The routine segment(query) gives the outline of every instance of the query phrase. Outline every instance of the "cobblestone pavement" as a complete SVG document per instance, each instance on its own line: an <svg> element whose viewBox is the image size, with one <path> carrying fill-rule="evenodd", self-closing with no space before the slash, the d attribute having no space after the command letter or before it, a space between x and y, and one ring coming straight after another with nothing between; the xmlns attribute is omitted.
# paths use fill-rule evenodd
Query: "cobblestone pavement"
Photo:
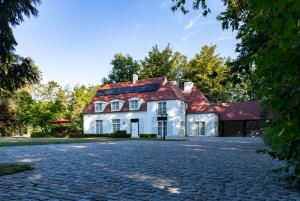
<svg viewBox="0 0 300 201"><path fill-rule="evenodd" d="M294 190L285 188L278 180L278 176L270 170L282 164L271 159L267 156L255 153L256 148L264 147L260 138L225 138L203 137L201 138L193 138L188 141L121 141L79 144L31 146L0 148L0 162L30 162L35 167L33 171L0 177L0 200L79 200L83 201L90 200L215 200L270 200L300 200L300 193Z"/></svg>

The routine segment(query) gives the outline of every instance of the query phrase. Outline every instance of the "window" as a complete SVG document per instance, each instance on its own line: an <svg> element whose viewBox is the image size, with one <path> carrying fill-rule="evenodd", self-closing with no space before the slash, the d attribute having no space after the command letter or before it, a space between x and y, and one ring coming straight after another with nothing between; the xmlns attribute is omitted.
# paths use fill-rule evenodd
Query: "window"
<svg viewBox="0 0 300 201"><path fill-rule="evenodd" d="M112 126L113 132L115 132L119 130L120 130L120 119L113 119L112 122Z"/></svg>
<svg viewBox="0 0 300 201"><path fill-rule="evenodd" d="M158 105L158 115L167 115L167 113L166 102L159 102Z"/></svg>
<svg viewBox="0 0 300 201"><path fill-rule="evenodd" d="M201 122L195 122L195 135L197 136L201 135L205 135L205 122L203 121Z"/></svg>
<svg viewBox="0 0 300 201"><path fill-rule="evenodd" d="M120 102L112 102L111 105L112 106L111 110L114 111L119 111L120 109Z"/></svg>
<svg viewBox="0 0 300 201"><path fill-rule="evenodd" d="M103 107L104 104L102 103L95 103L95 112L102 112L104 108Z"/></svg>
<svg viewBox="0 0 300 201"><path fill-rule="evenodd" d="M132 100L131 99L130 104L129 108L130 106L130 110L138 110L139 108L139 100Z"/></svg>
<svg viewBox="0 0 300 201"><path fill-rule="evenodd" d="M161 136L166 136L167 134L167 121L158 121L158 135Z"/></svg>
<svg viewBox="0 0 300 201"><path fill-rule="evenodd" d="M96 120L96 134L103 134L103 121L101 120Z"/></svg>

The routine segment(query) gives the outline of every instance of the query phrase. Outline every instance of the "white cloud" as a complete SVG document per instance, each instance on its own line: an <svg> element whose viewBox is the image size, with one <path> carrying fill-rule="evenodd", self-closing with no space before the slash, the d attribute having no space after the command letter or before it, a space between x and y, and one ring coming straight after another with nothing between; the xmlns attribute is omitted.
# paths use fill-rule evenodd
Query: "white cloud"
<svg viewBox="0 0 300 201"><path fill-rule="evenodd" d="M189 39L194 35L195 35L195 32L190 32L188 33L181 38L181 41L185 41Z"/></svg>
<svg viewBox="0 0 300 201"><path fill-rule="evenodd" d="M196 23L200 20L201 16L200 14L191 19L189 23L184 26L184 30L186 30L190 29L194 26L195 26Z"/></svg>
<svg viewBox="0 0 300 201"><path fill-rule="evenodd" d="M235 36L233 35L222 35L218 37L217 36L216 41L233 40L235 39Z"/></svg>
<svg viewBox="0 0 300 201"><path fill-rule="evenodd" d="M199 15L191 19L189 23L184 26L184 30L187 30L192 28L196 26L206 25L215 23L217 21L215 20L211 20L203 19L205 20L201 22L197 22L200 20L201 16L202 15Z"/></svg>
<svg viewBox="0 0 300 201"><path fill-rule="evenodd" d="M170 4L170 0L162 0L162 1L159 6L160 8L164 8L168 6L168 5L172 5ZM171 9L171 6L170 7Z"/></svg>

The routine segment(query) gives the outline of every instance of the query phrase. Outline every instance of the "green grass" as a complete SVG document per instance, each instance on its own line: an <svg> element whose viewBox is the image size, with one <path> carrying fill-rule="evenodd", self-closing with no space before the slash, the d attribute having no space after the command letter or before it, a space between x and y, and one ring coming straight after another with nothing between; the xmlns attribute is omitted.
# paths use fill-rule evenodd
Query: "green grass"
<svg viewBox="0 0 300 201"><path fill-rule="evenodd" d="M111 141L115 140L119 140L121 139L106 138L102 137L88 138L38 138L18 137L3 137L1 138L0 139L0 147L20 146L27 146L38 145L57 144L61 144L80 143L99 142Z"/></svg>
<svg viewBox="0 0 300 201"><path fill-rule="evenodd" d="M42 145L55 144L61 144L80 143L101 142L112 141L129 140L133 140L160 141L164 141L160 138L114 138L104 137L84 138L39 138L19 137L0 137L0 147L22 146ZM185 139L167 138L165 141L184 141L188 139Z"/></svg>
<svg viewBox="0 0 300 201"><path fill-rule="evenodd" d="M28 171L33 169L31 165L27 163L6 163L4 164L0 164L0 176L14 174L20 172Z"/></svg>

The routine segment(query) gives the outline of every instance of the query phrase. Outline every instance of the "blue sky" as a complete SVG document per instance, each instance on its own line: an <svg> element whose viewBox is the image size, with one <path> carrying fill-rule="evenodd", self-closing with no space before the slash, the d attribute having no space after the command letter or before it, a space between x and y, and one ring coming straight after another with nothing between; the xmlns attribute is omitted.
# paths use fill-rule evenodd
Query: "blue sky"
<svg viewBox="0 0 300 201"><path fill-rule="evenodd" d="M170 9L172 0L56 0L42 0L39 10L39 17L26 19L24 23L15 28L14 32L18 43L16 53L26 57L32 57L43 73L43 83L53 79L62 85L89 84L100 84L103 77L105 77L111 69L110 63L115 53L129 54L136 59L143 59L156 43L161 50L169 43L174 51L179 51L191 58L198 53L203 45L217 44L217 53L224 57L236 55L234 51L236 42L235 34L230 31L222 31L221 23L216 20L216 15L224 9L220 0L209 1L212 12L208 17L204 18L199 11L184 15L179 12L173 13Z"/></svg>

